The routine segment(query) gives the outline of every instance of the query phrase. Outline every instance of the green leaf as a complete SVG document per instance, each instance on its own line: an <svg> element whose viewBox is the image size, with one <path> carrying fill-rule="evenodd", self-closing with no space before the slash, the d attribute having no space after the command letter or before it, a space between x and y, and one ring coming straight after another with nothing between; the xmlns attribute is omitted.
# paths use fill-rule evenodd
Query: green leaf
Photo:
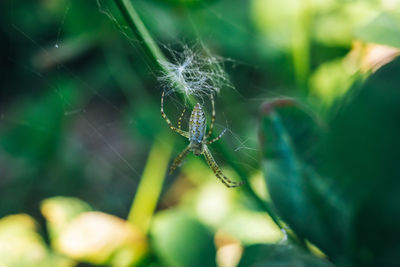
<svg viewBox="0 0 400 267"><path fill-rule="evenodd" d="M303 267L329 267L333 265L327 261L305 252L295 247L290 245L262 244L258 244L250 246L244 248L244 252L238 267L257 266L280 266Z"/></svg>
<svg viewBox="0 0 400 267"><path fill-rule="evenodd" d="M51 252L42 238L37 231L38 226L35 220L31 217L25 214L15 214L0 219L0 248L1 266L36 267L45 267L58 266L71 267L75 265L73 261Z"/></svg>
<svg viewBox="0 0 400 267"><path fill-rule="evenodd" d="M268 135L268 140L264 147L263 169L270 194L272 200L281 217L296 231L304 235L310 232L309 225L313 225L312 235L318 240L323 242L322 225L317 215L315 210L311 208L312 204L306 194L306 189L303 183L302 165L293 151L290 138L285 129L279 116L276 112L272 112L269 116L263 118L262 125L262 132Z"/></svg>
<svg viewBox="0 0 400 267"><path fill-rule="evenodd" d="M46 220L51 241L52 246L57 252L65 255L74 260L87 262L95 264L110 264L113 266L129 266L142 260L147 253L148 249L148 243L144 234L134 226L130 225L127 221L121 219L115 216L99 212L93 212L91 207L85 202L79 199L70 197L55 197L44 200L41 204L41 211Z"/></svg>
<svg viewBox="0 0 400 267"><path fill-rule="evenodd" d="M381 14L365 25L356 30L355 33L356 37L364 41L392 46L400 48L400 13L392 13L386 12Z"/></svg>
<svg viewBox="0 0 400 267"><path fill-rule="evenodd" d="M53 246L56 251L78 261L90 263L95 265L118 266L133 266L143 260L147 253L148 249L148 244L147 239L141 231L126 221L112 215L100 212L84 212L67 224Z"/></svg>
<svg viewBox="0 0 400 267"><path fill-rule="evenodd" d="M354 73L354 67L350 64L344 59L335 59L335 60L323 63L314 71L310 79L310 86L312 93L316 95L321 101L325 105L329 106L339 98L343 96L349 89L354 82L356 76Z"/></svg>
<svg viewBox="0 0 400 267"><path fill-rule="evenodd" d="M267 115L263 117L260 136L263 153L263 169L272 201L279 214L299 236L307 238L331 257L341 261L345 250L346 231L349 224L349 210L345 205L341 196L330 179L321 176L313 169L324 164L324 132L316 122L317 119L297 107L286 106L289 104L296 105L293 100L281 99L264 105L264 110ZM276 111L275 106L287 105Z"/></svg>
<svg viewBox="0 0 400 267"><path fill-rule="evenodd" d="M80 199L69 197L54 197L45 200L41 202L41 206L40 208L43 215L47 221L47 225L50 236L52 242L55 242L58 237L65 227L75 218L79 215L84 212L91 211L91 207L86 203Z"/></svg>
<svg viewBox="0 0 400 267"><path fill-rule="evenodd" d="M346 98L344 103L340 103L331 114L330 129L327 141L327 151L329 151L329 172L334 177L350 198L349 205L354 205L353 218L351 233L352 237L349 250L354 266L396 266L399 261L400 249L399 243L400 237L400 214L399 210L400 202L400 171L399 167L400 149L400 129L399 125L400 111L400 92L398 88L400 81L400 58L381 68L360 86L353 88L351 93Z"/></svg>
<svg viewBox="0 0 400 267"><path fill-rule="evenodd" d="M199 266L216 266L216 249L213 240L213 233L205 226L186 212L179 210L169 210L157 214L154 219L151 231L152 243L154 249L157 255L167 266L180 267L188 266L192 267Z"/></svg>

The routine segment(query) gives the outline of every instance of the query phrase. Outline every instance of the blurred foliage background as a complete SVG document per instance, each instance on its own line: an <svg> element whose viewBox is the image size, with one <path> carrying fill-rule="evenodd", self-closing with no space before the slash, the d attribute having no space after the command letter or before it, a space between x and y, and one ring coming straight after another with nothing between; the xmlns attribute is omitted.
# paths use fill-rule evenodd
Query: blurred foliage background
<svg viewBox="0 0 400 267"><path fill-rule="evenodd" d="M64 0L6 0L0 2L0 48L1 70L0 89L0 266L365 266L397 266L400 259L400 169L397 161L400 157L400 59L400 0L262 0L240 1L218 0L131 0L133 5L157 44L170 60L187 46L196 51L200 47L221 58L231 86L222 87L216 100L217 118L216 132L228 129L223 139L210 148L228 178L247 181L242 188L228 189L219 182L201 157L190 156L174 175L167 176L168 165L189 142L171 131L160 115L160 97L164 86L159 80L161 74L139 40L132 33L113 0L82 1ZM166 111L174 125L186 103L176 94L166 98ZM206 98L203 102L209 119L210 107ZM182 126L187 127L188 111Z"/></svg>

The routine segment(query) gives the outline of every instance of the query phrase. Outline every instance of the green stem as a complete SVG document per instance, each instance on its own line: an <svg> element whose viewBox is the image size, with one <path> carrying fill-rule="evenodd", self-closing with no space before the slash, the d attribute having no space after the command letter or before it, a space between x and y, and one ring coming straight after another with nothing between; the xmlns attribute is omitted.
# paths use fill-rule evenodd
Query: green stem
<svg viewBox="0 0 400 267"><path fill-rule="evenodd" d="M168 139L168 134L164 133L161 133L153 144L136 193L129 212L128 218L128 222L136 226L144 232L147 233L152 217L157 205L167 171L168 165L172 150L173 143L172 140Z"/></svg>
<svg viewBox="0 0 400 267"><path fill-rule="evenodd" d="M131 29L134 35L137 39L142 48L148 56L152 59L152 63L156 66L157 70L166 73L171 72L163 66L162 62L168 61L164 54L154 40L142 21L135 9L130 0L114 0L117 6L124 18L126 22ZM177 91L184 92L184 85L181 85L173 81L170 83L177 87ZM190 104L194 105L194 100L186 96Z"/></svg>
<svg viewBox="0 0 400 267"><path fill-rule="evenodd" d="M164 55L152 37L140 18L132 4L129 0L114 0L124 18L131 29L133 33L138 40L142 47L145 51L147 55L150 55L153 61L161 70L166 71L160 63L162 61L167 61Z"/></svg>
<svg viewBox="0 0 400 267"><path fill-rule="evenodd" d="M310 27L310 23L309 18L311 17L309 5L308 0L304 0L300 11L294 19L293 31L292 38L292 51L293 63L296 81L298 85L302 88L307 88L307 82L310 70L310 39L309 35Z"/></svg>

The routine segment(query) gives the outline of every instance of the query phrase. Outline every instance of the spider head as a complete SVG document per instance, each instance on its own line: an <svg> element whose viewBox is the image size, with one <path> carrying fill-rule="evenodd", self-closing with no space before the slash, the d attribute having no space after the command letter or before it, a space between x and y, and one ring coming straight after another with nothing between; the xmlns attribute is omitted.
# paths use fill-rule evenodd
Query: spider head
<svg viewBox="0 0 400 267"><path fill-rule="evenodd" d="M191 145L191 149L194 155L198 156L202 154L203 150L204 150L203 143L199 142L192 142Z"/></svg>

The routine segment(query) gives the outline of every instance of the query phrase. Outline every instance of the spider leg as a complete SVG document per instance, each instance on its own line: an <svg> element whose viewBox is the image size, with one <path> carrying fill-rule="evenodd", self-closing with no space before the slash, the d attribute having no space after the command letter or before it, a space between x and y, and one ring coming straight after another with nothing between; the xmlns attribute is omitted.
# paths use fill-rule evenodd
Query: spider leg
<svg viewBox="0 0 400 267"><path fill-rule="evenodd" d="M213 95L212 94L210 95L212 107L212 113L210 127L205 138L206 139L210 138L210 137L212 133L215 121L215 116L216 118L215 111L215 104Z"/></svg>
<svg viewBox="0 0 400 267"><path fill-rule="evenodd" d="M163 118L164 118L168 125L169 125L170 129L187 138L189 137L189 133L177 128L173 126L171 122L167 116L164 112L164 96L165 94L163 90L162 94L161 103L161 114Z"/></svg>
<svg viewBox="0 0 400 267"><path fill-rule="evenodd" d="M183 117L186 110L186 108L185 106L179 118L178 123L178 129L181 129L181 122Z"/></svg>
<svg viewBox="0 0 400 267"><path fill-rule="evenodd" d="M174 160L170 168L169 173L170 174L172 174L176 168L180 165L183 160L187 155L190 150L190 146L187 146Z"/></svg>
<svg viewBox="0 0 400 267"><path fill-rule="evenodd" d="M215 161L210 151L207 146L208 145L204 145L204 151L203 153L205 157L208 164L215 174L218 179L226 186L229 188L239 187L240 186L244 184L244 182L236 182L231 180L224 175L219 167Z"/></svg>
<svg viewBox="0 0 400 267"><path fill-rule="evenodd" d="M220 135L213 139L209 141L207 141L207 144L211 144L217 141L222 138L222 137L225 133L227 129L224 129L220 134Z"/></svg>

